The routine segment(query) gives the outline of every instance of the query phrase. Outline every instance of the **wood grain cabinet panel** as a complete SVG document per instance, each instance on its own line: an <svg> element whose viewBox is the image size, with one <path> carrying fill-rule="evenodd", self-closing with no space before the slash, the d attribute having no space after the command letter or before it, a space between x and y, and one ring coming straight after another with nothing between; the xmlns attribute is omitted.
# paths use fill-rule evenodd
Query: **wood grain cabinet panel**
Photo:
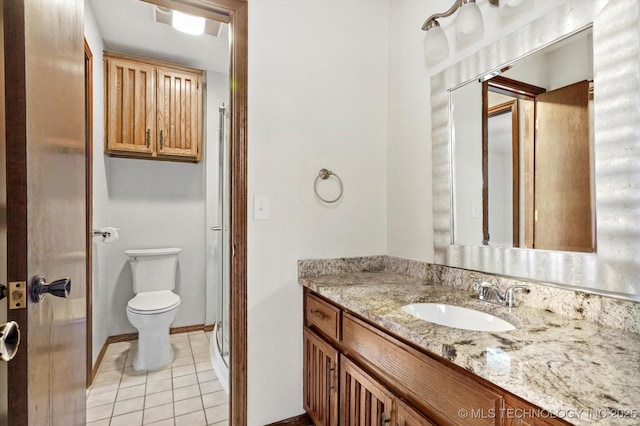
<svg viewBox="0 0 640 426"><path fill-rule="evenodd" d="M340 360L340 424L346 426L386 426L395 424L394 395L385 387L347 358L341 355Z"/></svg>
<svg viewBox="0 0 640 426"><path fill-rule="evenodd" d="M432 422L427 418L402 400L397 400L397 426L438 426Z"/></svg>
<svg viewBox="0 0 640 426"><path fill-rule="evenodd" d="M340 309L319 298L312 295L307 295L305 307L305 314L306 324L316 328L329 338L335 340L339 340L340 322Z"/></svg>
<svg viewBox="0 0 640 426"><path fill-rule="evenodd" d="M200 112L199 108L201 95L199 76L193 73L182 72L166 68L157 68L157 118L158 156L172 156L198 158L199 154L200 126Z"/></svg>
<svg viewBox="0 0 640 426"><path fill-rule="evenodd" d="M152 144L151 138L155 136L155 70L152 66L134 61L118 58L106 59L105 73L106 87L105 93L106 135L106 146L107 152L118 152L126 154L151 156L155 154L155 144Z"/></svg>
<svg viewBox="0 0 640 426"><path fill-rule="evenodd" d="M303 391L304 407L316 426L338 426L338 351L325 341L310 330L306 326L304 330Z"/></svg>
<svg viewBox="0 0 640 426"><path fill-rule="evenodd" d="M203 118L202 109L203 98L201 81L203 77L202 71L156 61L105 52L105 153L110 156L196 162L201 159Z"/></svg>

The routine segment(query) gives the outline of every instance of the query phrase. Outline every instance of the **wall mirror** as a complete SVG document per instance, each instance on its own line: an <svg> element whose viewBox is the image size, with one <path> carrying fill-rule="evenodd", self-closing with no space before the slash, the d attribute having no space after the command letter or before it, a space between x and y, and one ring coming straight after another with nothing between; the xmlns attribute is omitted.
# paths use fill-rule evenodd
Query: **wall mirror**
<svg viewBox="0 0 640 426"><path fill-rule="evenodd" d="M433 151L434 243L436 263L543 282L627 299L640 300L640 232L637 224L640 218L640 101L638 3L631 0L570 0L546 15L432 77L432 127ZM556 95L556 88L579 94L580 101L567 101L573 94L550 96L549 104L571 104L570 117L584 117L565 128L546 130L540 120L545 114L555 116L562 114L553 108L550 113L535 107L536 96ZM546 141L553 137L566 143L577 138L586 142L577 152L558 142L551 145L561 150L548 154L536 153L535 140ZM563 199L543 219L545 195ZM570 169L569 180L546 182L542 179L553 177L559 169ZM573 170L563 160L536 171L549 159L556 161L560 157L580 166ZM571 226L579 227L580 238L571 237ZM529 76L537 68L548 70L536 77ZM582 204L572 204L566 197L576 196ZM536 195L535 186L545 192Z"/></svg>
<svg viewBox="0 0 640 426"><path fill-rule="evenodd" d="M590 252L596 252L593 138L593 64L592 31L589 27L504 67L454 89L450 91L451 136L452 146L453 239L456 244Z"/></svg>

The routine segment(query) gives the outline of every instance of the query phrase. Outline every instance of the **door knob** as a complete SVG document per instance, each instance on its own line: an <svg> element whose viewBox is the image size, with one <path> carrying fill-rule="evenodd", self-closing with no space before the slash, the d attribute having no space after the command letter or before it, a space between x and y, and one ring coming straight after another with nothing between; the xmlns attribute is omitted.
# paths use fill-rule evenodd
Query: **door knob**
<svg viewBox="0 0 640 426"><path fill-rule="evenodd" d="M68 298L71 288L71 281L68 277L53 282L48 285L44 276L35 276L32 282L31 289L31 300L35 303L39 303L46 294L51 294L58 297Z"/></svg>
<svg viewBox="0 0 640 426"><path fill-rule="evenodd" d="M20 341L20 330L18 325L15 321L11 321L0 325L0 360L5 361L9 361L14 358L14 357L17 352Z"/></svg>

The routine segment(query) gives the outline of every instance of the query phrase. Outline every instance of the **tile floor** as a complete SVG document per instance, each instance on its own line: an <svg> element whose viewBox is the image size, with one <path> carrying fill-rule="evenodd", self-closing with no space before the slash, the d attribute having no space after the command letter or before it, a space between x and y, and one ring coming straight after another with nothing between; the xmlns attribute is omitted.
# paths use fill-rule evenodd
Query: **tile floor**
<svg viewBox="0 0 640 426"><path fill-rule="evenodd" d="M203 331L170 335L175 355L174 363L165 369L149 372L136 372L132 366L137 341L115 343L108 346L93 384L87 393L87 426L135 426L140 425L173 426L228 425L228 398L212 368L209 353L209 337Z"/></svg>

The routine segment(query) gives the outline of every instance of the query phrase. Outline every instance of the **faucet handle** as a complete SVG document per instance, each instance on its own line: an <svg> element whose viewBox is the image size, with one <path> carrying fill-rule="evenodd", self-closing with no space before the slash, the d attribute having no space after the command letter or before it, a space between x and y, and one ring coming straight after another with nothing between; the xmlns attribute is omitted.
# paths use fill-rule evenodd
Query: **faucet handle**
<svg viewBox="0 0 640 426"><path fill-rule="evenodd" d="M513 285L509 287L505 295L505 303L507 307L517 307L517 301L515 297L515 291L521 291L527 294L531 292L527 285Z"/></svg>
<svg viewBox="0 0 640 426"><path fill-rule="evenodd" d="M477 292L478 294L478 299L480 300L484 300L488 297L489 289L494 288L492 284L485 281L482 281L478 280L473 284L472 289L472 290Z"/></svg>

